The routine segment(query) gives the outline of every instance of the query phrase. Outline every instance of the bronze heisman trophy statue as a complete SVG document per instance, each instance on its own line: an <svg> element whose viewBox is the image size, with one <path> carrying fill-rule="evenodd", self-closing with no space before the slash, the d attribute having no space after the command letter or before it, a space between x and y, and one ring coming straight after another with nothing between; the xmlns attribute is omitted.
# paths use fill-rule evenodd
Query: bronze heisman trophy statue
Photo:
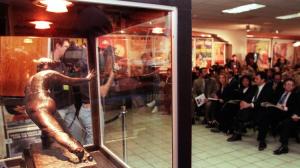
<svg viewBox="0 0 300 168"><path fill-rule="evenodd" d="M72 78L64 75L56 71L52 70L43 70L31 76L26 86L25 97L26 111L28 115L32 120L41 130L45 135L54 139L58 143L64 154L70 161L75 162L79 162L92 161L93 158L74 137L65 130L62 124L58 122L57 118L53 115L58 112L56 112L56 103L50 95L51 93L50 89L56 84L77 85L88 82L95 76L95 72L93 71L88 74L85 78Z"/></svg>

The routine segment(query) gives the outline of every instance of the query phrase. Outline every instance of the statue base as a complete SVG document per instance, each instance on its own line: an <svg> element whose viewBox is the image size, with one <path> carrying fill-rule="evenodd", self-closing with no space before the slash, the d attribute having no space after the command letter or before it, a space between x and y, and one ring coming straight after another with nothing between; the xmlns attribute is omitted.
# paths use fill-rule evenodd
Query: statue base
<svg viewBox="0 0 300 168"><path fill-rule="evenodd" d="M81 163L73 163L69 161L67 157L64 156L60 150L56 149L42 149L42 145L40 144L32 144L30 149L25 151L24 152L25 162L28 168L32 168L30 167L37 168L96 168L97 164L95 160Z"/></svg>

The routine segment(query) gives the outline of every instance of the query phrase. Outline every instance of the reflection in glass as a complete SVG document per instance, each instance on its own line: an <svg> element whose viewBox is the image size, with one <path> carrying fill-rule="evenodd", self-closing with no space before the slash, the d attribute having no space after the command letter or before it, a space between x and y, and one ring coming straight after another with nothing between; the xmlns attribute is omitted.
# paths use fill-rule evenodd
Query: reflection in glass
<svg viewBox="0 0 300 168"><path fill-rule="evenodd" d="M171 106L172 100L171 57L171 38L170 14L165 14L152 20L146 20L142 23L113 33L98 37L98 44L100 83L105 83L107 80L108 72L113 68L115 72L115 76L114 81L107 96L101 98L105 126L102 131L103 139L103 143L106 147L130 166L137 167L142 167L146 166L155 167L172 167L172 113Z"/></svg>

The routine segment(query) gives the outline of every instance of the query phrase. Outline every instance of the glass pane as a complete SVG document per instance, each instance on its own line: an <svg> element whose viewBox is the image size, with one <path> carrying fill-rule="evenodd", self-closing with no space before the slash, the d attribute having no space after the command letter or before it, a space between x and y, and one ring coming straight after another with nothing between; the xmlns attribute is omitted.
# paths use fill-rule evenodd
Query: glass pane
<svg viewBox="0 0 300 168"><path fill-rule="evenodd" d="M1 36L0 41L0 105L0 159L9 157L20 156L25 148L29 148L31 144L41 142L41 131L29 117L30 112L25 110L25 105L29 105L30 101L25 99L25 87L29 85L30 78L40 72L50 69L70 77L81 77L87 75L87 60L86 39L77 38L57 38L18 36ZM49 96L44 97L45 99L51 99L55 101L56 109L59 115L58 120L67 127L70 133L83 144L92 144L91 110L86 110L90 107L89 102L89 97L88 84L75 86L68 84L55 83L46 85L48 89L43 91L40 90L33 93L50 92ZM45 102L41 100L41 102L37 102L38 109L44 109L39 106ZM51 78L50 81L55 81L55 78ZM55 110L52 115L57 115ZM76 110L78 113L77 118L76 116ZM60 121L62 119L65 121Z"/></svg>
<svg viewBox="0 0 300 168"><path fill-rule="evenodd" d="M165 12L157 11L155 18L145 19L142 23L125 28L115 32L98 37L99 65L101 88L108 85L113 76L113 80L106 95L106 90L100 90L104 118L103 143L107 148L130 166L135 167L172 167L172 111L171 107L172 101L172 87L171 70L172 66L171 61L172 57L171 42L171 16L169 12ZM113 75L110 71L114 71Z"/></svg>

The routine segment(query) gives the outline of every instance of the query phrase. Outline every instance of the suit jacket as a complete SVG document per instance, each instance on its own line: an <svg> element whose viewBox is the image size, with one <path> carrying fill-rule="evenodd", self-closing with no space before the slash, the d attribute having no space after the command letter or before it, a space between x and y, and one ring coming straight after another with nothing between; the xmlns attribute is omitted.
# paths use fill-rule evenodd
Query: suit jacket
<svg viewBox="0 0 300 168"><path fill-rule="evenodd" d="M239 98L239 79L234 77L233 78L229 83L227 86L230 93L228 96L229 96L228 99L230 100L234 100Z"/></svg>
<svg viewBox="0 0 300 168"><path fill-rule="evenodd" d="M246 92L244 94L243 91L244 88L240 88L238 92L239 96L238 97L239 100L242 100L248 103L251 103L254 95L255 90L254 86L250 85Z"/></svg>
<svg viewBox="0 0 300 168"><path fill-rule="evenodd" d="M229 100L231 100L230 97L231 92L229 86L227 85L222 89L224 90L220 90L223 88L221 86L217 87L219 88L216 94L217 94L217 95L219 99L223 99L225 103L226 102Z"/></svg>
<svg viewBox="0 0 300 168"><path fill-rule="evenodd" d="M295 103L293 108L289 109L288 109L291 113L291 115L295 114L299 116L300 116L300 110L299 106L300 102L300 92L296 91L294 93L294 95ZM297 89L293 89L295 90Z"/></svg>
<svg viewBox="0 0 300 168"><path fill-rule="evenodd" d="M205 79L201 77L200 77L198 78L195 80L194 79L192 90L192 96L195 97L196 97L201 94L204 93L205 87L204 89L205 85L204 86Z"/></svg>
<svg viewBox="0 0 300 168"><path fill-rule="evenodd" d="M294 90L288 98L286 104L287 109L288 107L288 111L287 111L289 115L292 115L293 111L297 111L297 94ZM280 95L280 97L276 100L276 104L280 99L281 97L284 93L283 91Z"/></svg>
<svg viewBox="0 0 300 168"><path fill-rule="evenodd" d="M272 80L272 87L274 91L274 101L277 102L280 98L283 92L284 92L283 83L284 82L279 82L276 87L274 87L274 83Z"/></svg>
<svg viewBox="0 0 300 168"><path fill-rule="evenodd" d="M254 104L254 108L258 108L262 106L260 104L263 102L269 102L273 103L274 102L273 99L273 94L274 94L273 92L272 85L271 85L268 83L266 83L262 89L260 93L256 99L256 100L253 101L254 97L255 97L257 92L258 92L258 86L256 86L253 98L252 99L252 103Z"/></svg>
<svg viewBox="0 0 300 168"><path fill-rule="evenodd" d="M216 79L213 78L213 77L209 77L205 79L205 87L204 92L206 97L213 97L215 94L216 96L216 94L218 90L218 85Z"/></svg>

